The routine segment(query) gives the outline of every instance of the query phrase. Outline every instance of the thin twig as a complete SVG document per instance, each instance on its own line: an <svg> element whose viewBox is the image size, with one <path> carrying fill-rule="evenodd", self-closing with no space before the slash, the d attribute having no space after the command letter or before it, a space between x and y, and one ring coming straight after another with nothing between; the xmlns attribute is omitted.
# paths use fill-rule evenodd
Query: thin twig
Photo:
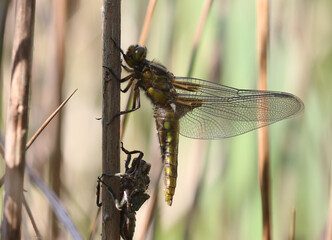
<svg viewBox="0 0 332 240"><path fill-rule="evenodd" d="M76 89L51 115L42 125L26 145L26 150L31 146L34 141L45 128L54 117L68 101L78 89ZM27 205L27 204L25 199L23 195L23 203L25 206L30 219L37 235L38 239L41 239L41 236L35 223L32 217L32 215L31 211ZM0 145L0 154L3 158L4 156L3 147L1 143ZM32 180L38 179L39 182L42 182L41 178L37 177L32 177L31 176ZM4 175L0 180L0 187L1 187L4 181ZM45 184L45 188L41 188L42 191L45 192L47 188ZM53 209L57 209L57 211L61 211L62 210L58 208L53 206ZM78 231L73 231L73 236L75 236ZM70 224L68 228L69 230L73 224ZM51 206L53 201L54 200L50 200ZM37 186L40 186L40 184L36 183ZM69 221L64 221L64 225L67 222ZM27 175L30 175L29 171ZM47 194L44 195L47 197ZM29 169L28 167L25 169ZM65 214L61 214L59 215L63 215Z"/></svg>
<svg viewBox="0 0 332 240"><path fill-rule="evenodd" d="M26 163L26 170L32 182L35 182L36 186L40 188L46 197L49 201L50 205L53 210L53 212L58 219L63 222L65 226L70 232L74 239L82 239L79 233L69 217L68 213L64 208L54 192L48 188L41 178L40 178L36 172L31 171L31 170ZM52 120L56 114L60 111L78 89L75 89L51 115L42 125L33 136L26 145L26 151L30 147L35 140L45 128ZM36 231L35 223L34 223L33 219L31 220L35 230ZM32 214L28 212L31 210L27 209L28 214ZM42 237L37 237L40 238Z"/></svg>
<svg viewBox="0 0 332 240"><path fill-rule="evenodd" d="M23 193L24 168L25 164L25 148L27 139L28 125L29 96L31 75L32 57L32 49L34 29L35 0L18 0L16 6L16 11L15 30L13 46L12 72L6 131L6 138L5 159L6 163L5 190L3 217L1 232L2 239L21 239L21 225Z"/></svg>
<svg viewBox="0 0 332 240"><path fill-rule="evenodd" d="M109 76L103 67L103 85L102 94L103 98L102 111L102 172L107 174L120 172L120 117L112 118L120 112L120 82L113 75ZM103 24L102 28L103 32L103 66L107 66L110 67L116 76L121 76L121 68L120 53L113 41L114 41L120 46L121 1L117 0L112 1L104 0L103 7ZM102 200L103 204L102 209L102 239L111 239L113 240L120 239L120 215L105 187L102 192ZM119 178L109 178L104 181L112 188L116 195L119 195Z"/></svg>
<svg viewBox="0 0 332 240"><path fill-rule="evenodd" d="M39 135L44 129L51 121L61 109L68 101L78 89L75 89L67 98L67 99L63 101L63 102L50 116L42 125L37 131L30 139L28 143L26 145L26 150L28 150L28 149L36 139Z"/></svg>
<svg viewBox="0 0 332 240"><path fill-rule="evenodd" d="M270 203L270 179L268 138L268 129L269 128L265 127L258 130L258 156L258 170L261 192L262 205L263 223L263 239L267 240L271 239L271 230ZM268 0L256 0L257 22L257 38L259 66L259 71L258 88L261 90L267 90L267 55L268 33Z"/></svg>
<svg viewBox="0 0 332 240"><path fill-rule="evenodd" d="M23 203L26 210L29 218L32 224L34 230L36 234L37 239L42 239L40 232L38 229L37 225L33 217L31 210L26 201L25 197L23 195Z"/></svg>
<svg viewBox="0 0 332 240"><path fill-rule="evenodd" d="M39 176L37 172L32 169L26 164L25 168L27 173L30 178L31 181L41 190L48 201L50 206L51 206L53 211L56 215L60 222L62 222L65 227L66 227L72 238L76 240L80 240L83 239L82 237L69 216L69 213L54 192L44 183L43 179Z"/></svg>
<svg viewBox="0 0 332 240"><path fill-rule="evenodd" d="M140 45L142 46L145 45L149 29L149 28L151 24L151 20L155 7L157 1L155 0L150 0L147 10L143 27L140 37L139 44Z"/></svg>
<svg viewBox="0 0 332 240"><path fill-rule="evenodd" d="M99 221L98 221L100 213L100 209L102 209L98 207L96 214L93 220L91 221L89 229L90 229L89 231L89 235L88 239L91 240L95 239L96 231L97 233L98 225Z"/></svg>

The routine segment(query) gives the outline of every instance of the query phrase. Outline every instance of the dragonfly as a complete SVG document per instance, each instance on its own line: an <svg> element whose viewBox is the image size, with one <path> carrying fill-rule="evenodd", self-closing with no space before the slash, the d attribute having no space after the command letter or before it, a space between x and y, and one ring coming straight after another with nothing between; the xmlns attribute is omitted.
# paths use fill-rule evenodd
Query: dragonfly
<svg viewBox="0 0 332 240"><path fill-rule="evenodd" d="M137 150L129 151L123 147L123 143L121 143L121 148L123 152L127 154L127 158L125 164L125 173L108 174L104 174L100 177L98 177L97 186L97 191L96 193L97 197L96 202L98 207L102 207L102 203L100 200L100 192L101 184L106 187L107 191L111 196L114 202L116 207L120 212L120 234L123 239L128 240L132 240L135 231L136 221L136 213L141 207L150 197L146 192L149 186L150 181L149 174L151 168L151 164L147 163L143 158L144 155L143 152ZM121 200L119 201L111 187L102 180L105 177L120 177L120 186ZM132 162L131 161L131 158L133 154L139 154L138 157L134 158ZM129 167L130 162L132 167Z"/></svg>
<svg viewBox="0 0 332 240"><path fill-rule="evenodd" d="M121 112L116 116L132 112L140 108L140 91L143 90L153 105L156 124L164 169L164 192L165 200L170 207L172 204L176 186L177 175L179 134L189 138L200 139L219 139L237 136L293 116L302 111L304 107L303 102L297 97L289 93L274 91L251 90L239 89L192 77L177 77L163 65L154 60L147 60L147 47L132 44L125 53L114 40L115 45L120 52L126 64L121 64L123 69L128 72L127 76L121 79L115 75L111 69L106 67L121 83L128 82L127 86L120 90L124 93L133 88L133 104L131 109Z"/></svg>

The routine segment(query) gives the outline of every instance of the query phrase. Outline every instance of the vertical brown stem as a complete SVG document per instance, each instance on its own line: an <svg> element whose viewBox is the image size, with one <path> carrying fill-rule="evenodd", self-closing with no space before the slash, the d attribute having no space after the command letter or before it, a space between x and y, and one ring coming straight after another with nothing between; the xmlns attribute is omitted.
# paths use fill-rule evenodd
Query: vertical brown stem
<svg viewBox="0 0 332 240"><path fill-rule="evenodd" d="M292 212L292 218L291 227L290 238L288 239L292 240L295 240L295 228L296 216L296 212L295 207ZM326 239L330 239L332 238L328 238Z"/></svg>
<svg viewBox="0 0 332 240"><path fill-rule="evenodd" d="M0 92L4 91L3 90L3 81L2 76L3 78L2 65L2 55L3 49L4 35L6 19L8 10L9 0L1 0L0 3ZM2 124L2 110L0 113L0 124ZM2 102L3 100L1 97L0 99L0 106L2 106Z"/></svg>
<svg viewBox="0 0 332 240"><path fill-rule="evenodd" d="M328 220L327 224L326 235L325 239L327 240L332 239L332 176L330 176L330 188L329 205L329 209ZM332 166L331 164L331 170L330 170L332 173Z"/></svg>
<svg viewBox="0 0 332 240"><path fill-rule="evenodd" d="M108 71L103 68L103 103L102 110L103 114L102 129L102 165L103 173L116 173L120 172L120 150L119 146L120 138L120 119L118 116L111 122L112 117L120 112L120 84L118 80L111 75ZM104 0L103 11L103 66L106 66L112 69L115 74L119 77L121 76L121 72L120 53L113 42L112 39L120 46L120 20L121 0ZM120 239L120 222L119 211L114 207L116 206L104 187L102 194L103 205L102 214L102 239L111 239L113 240ZM110 179L106 178L105 182L111 186L118 197L119 195L119 179L115 178Z"/></svg>
<svg viewBox="0 0 332 240"><path fill-rule="evenodd" d="M6 139L5 158L6 164L5 187L5 191L3 215L1 234L2 239L21 239L21 225L23 193L23 187L25 160L25 149L27 137L28 125L28 104L31 74L32 56L32 50L34 26L35 0L18 0L16 6L16 18L14 39L13 46L12 73L11 80L10 97L8 109L6 132Z"/></svg>
<svg viewBox="0 0 332 240"><path fill-rule="evenodd" d="M150 25L152 16L155 8L156 2L156 0L150 0L146 14L144 23L142 31L140 36L139 45L144 46L146 41L146 40Z"/></svg>
<svg viewBox="0 0 332 240"><path fill-rule="evenodd" d="M259 129L258 136L258 151L259 151L258 155L259 179L260 183L262 204L263 224L263 240L271 239L270 207L270 193L269 154L268 131L268 127L263 128ZM258 88L261 90L267 90L267 55L268 33L268 0L256 0L257 10L257 44L259 64L259 71Z"/></svg>
<svg viewBox="0 0 332 240"><path fill-rule="evenodd" d="M53 91L50 91L49 96L52 99L50 108L54 109L62 103L62 92L65 64L65 41L66 23L67 1L63 0L53 0L53 12L54 32L55 46L52 52L52 65L51 86L49 85ZM50 147L50 158L49 175L51 188L60 199L61 180L60 179L62 162L63 162L61 145L62 133L61 135L62 119L63 114L60 111L57 118L53 120L54 124L52 130L54 138L54 142ZM59 230L56 215L52 211L51 218L51 239L57 239L59 234Z"/></svg>

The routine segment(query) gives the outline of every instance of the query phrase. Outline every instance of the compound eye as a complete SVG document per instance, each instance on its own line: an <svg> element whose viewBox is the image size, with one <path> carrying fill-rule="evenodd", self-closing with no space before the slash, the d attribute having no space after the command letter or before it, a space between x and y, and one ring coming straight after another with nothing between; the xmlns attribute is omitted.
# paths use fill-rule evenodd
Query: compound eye
<svg viewBox="0 0 332 240"><path fill-rule="evenodd" d="M139 62L145 59L146 57L146 53L147 51L145 47L137 46L136 46L133 56L135 61Z"/></svg>

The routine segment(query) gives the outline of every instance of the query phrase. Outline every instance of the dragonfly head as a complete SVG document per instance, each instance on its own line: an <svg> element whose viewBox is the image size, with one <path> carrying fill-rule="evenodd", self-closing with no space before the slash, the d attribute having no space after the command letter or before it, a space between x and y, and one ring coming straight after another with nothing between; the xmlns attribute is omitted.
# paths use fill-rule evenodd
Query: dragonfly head
<svg viewBox="0 0 332 240"><path fill-rule="evenodd" d="M128 49L126 54L124 56L126 62L130 67L135 68L136 68L141 65L141 64L146 58L147 51L146 47L144 47L137 45L131 45Z"/></svg>

